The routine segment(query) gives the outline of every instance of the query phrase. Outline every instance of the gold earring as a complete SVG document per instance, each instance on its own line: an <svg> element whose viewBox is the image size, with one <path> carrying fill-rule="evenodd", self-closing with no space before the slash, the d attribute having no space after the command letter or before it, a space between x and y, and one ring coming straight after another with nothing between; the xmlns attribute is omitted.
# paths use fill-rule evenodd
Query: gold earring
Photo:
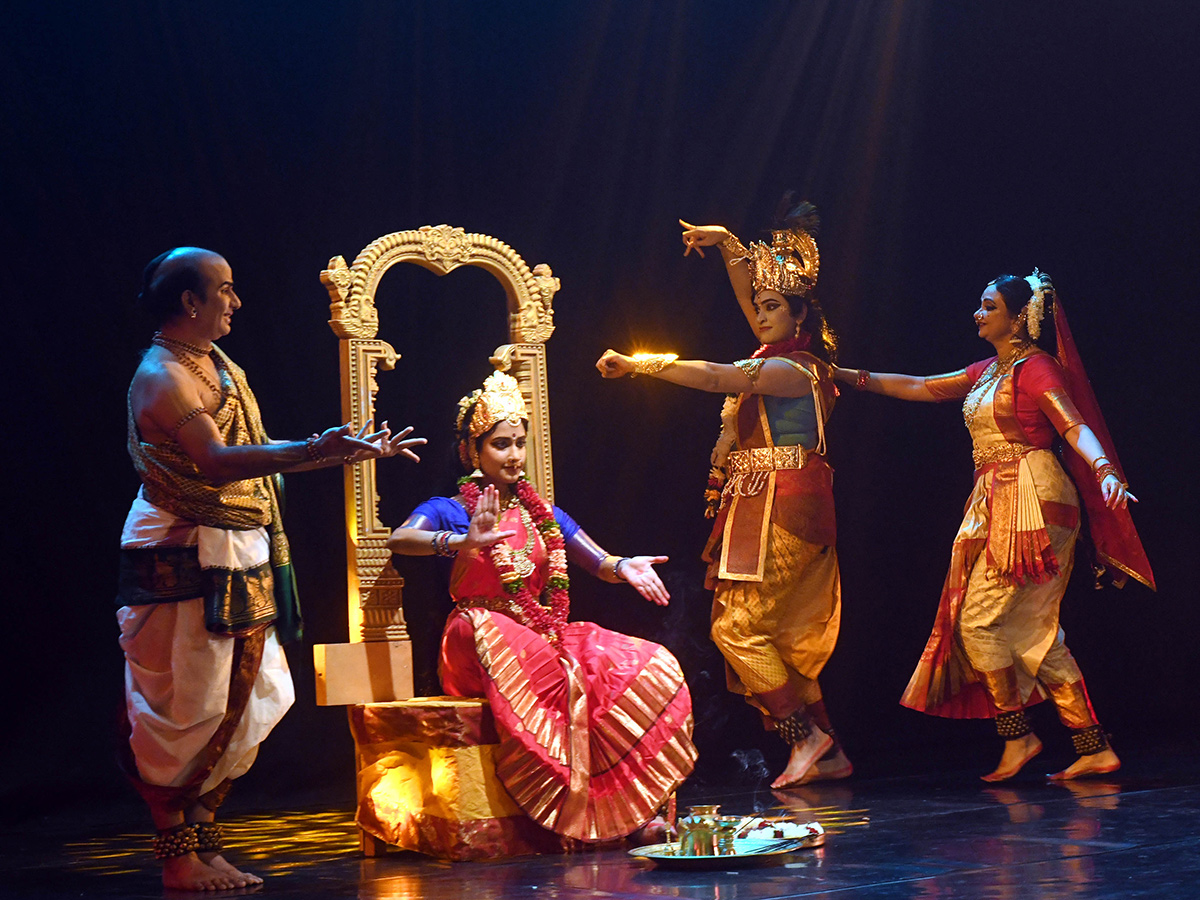
<svg viewBox="0 0 1200 900"><path fill-rule="evenodd" d="M190 308L190 317L192 318L196 318L197 316L197 311L195 307Z"/></svg>

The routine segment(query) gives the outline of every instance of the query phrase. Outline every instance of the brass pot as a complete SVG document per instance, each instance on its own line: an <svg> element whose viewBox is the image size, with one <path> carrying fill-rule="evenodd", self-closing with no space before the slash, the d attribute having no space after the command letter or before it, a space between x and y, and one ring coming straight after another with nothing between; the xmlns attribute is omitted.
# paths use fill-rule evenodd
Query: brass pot
<svg viewBox="0 0 1200 900"><path fill-rule="evenodd" d="M677 823L679 835L679 856L711 856L718 855L718 830L717 823L718 817L719 805L689 806L688 815L681 817Z"/></svg>

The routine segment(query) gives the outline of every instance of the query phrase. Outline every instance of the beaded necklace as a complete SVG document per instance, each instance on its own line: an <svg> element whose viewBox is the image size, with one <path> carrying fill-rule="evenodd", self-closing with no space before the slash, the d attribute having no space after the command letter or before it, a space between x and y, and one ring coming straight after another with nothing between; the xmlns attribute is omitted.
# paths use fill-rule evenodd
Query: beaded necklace
<svg viewBox="0 0 1200 900"><path fill-rule="evenodd" d="M169 337L159 331L153 335L152 342L156 344L172 351L181 350L192 355L199 357L209 356L211 352L211 345L209 350L205 350L191 343Z"/></svg>
<svg viewBox="0 0 1200 900"><path fill-rule="evenodd" d="M214 382L189 354L194 354L200 356L207 356L211 358L217 371L219 381L224 382L223 373L224 365L220 357L210 351L206 352L192 345L166 337L160 333L156 333L151 342L169 351L177 360L220 398L224 397L227 392L226 388Z"/></svg>

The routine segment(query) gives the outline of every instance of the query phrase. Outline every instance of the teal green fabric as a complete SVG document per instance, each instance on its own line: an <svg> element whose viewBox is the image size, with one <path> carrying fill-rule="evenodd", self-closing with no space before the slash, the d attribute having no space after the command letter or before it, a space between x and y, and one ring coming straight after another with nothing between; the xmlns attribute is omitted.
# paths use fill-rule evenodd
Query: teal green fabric
<svg viewBox="0 0 1200 900"><path fill-rule="evenodd" d="M801 446L810 451L817 446L818 435L814 396L810 394L799 398L763 396L764 407L771 430L772 441L777 446Z"/></svg>

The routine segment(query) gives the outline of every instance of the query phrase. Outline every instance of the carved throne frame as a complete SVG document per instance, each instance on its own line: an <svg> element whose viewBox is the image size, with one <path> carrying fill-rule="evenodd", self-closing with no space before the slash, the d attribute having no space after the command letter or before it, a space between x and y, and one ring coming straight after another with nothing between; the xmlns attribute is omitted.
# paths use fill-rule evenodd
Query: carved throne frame
<svg viewBox="0 0 1200 900"><path fill-rule="evenodd" d="M498 347L490 362L516 377L530 413L526 473L541 495L553 503L553 477L545 346L554 329L552 303L560 283L545 263L530 269L520 255L497 238L442 224L383 235L364 248L349 267L342 256L334 256L319 276L331 297L329 325L339 340L342 419L357 429L374 416L379 370L392 370L400 355L391 344L378 338L379 318L375 303L376 290L384 274L397 263L411 263L443 276L462 266L475 266L492 274L506 290L509 340ZM339 705L391 701L412 697L411 645L402 610L403 581L392 565L386 541L392 529L379 518L375 460L344 467L347 598L350 644L314 646L318 705Z"/></svg>

